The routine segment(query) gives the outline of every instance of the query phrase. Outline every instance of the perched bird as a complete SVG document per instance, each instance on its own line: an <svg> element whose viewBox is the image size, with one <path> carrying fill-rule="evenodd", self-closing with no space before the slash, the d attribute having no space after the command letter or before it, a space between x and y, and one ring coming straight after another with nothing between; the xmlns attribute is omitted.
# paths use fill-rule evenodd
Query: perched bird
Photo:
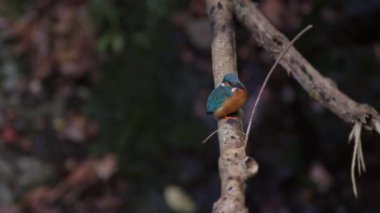
<svg viewBox="0 0 380 213"><path fill-rule="evenodd" d="M232 116L237 114L240 108L242 108L245 103L247 99L247 91L245 87L235 74L230 73L225 75L223 79L221 84L212 91L209 96L207 102L207 114L213 114L216 119L219 119Z"/></svg>

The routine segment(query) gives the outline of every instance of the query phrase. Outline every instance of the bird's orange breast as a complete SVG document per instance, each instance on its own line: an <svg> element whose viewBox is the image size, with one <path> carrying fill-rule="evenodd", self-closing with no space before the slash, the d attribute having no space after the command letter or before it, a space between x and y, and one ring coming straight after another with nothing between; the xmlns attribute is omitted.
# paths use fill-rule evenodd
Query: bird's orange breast
<svg viewBox="0 0 380 213"><path fill-rule="evenodd" d="M239 109L243 107L247 99L247 91L244 89L236 89L233 93L233 95L227 99L226 100L221 107L217 109L214 113L214 117L219 119L224 117L228 115L239 111Z"/></svg>

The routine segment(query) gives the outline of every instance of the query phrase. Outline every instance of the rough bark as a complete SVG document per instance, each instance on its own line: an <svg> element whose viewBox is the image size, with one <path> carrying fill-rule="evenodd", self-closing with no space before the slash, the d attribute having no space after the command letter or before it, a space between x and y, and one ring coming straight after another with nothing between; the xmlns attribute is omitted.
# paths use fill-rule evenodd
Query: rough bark
<svg viewBox="0 0 380 213"><path fill-rule="evenodd" d="M237 74L236 62L235 35L233 21L233 13L239 22L251 31L254 39L261 46L275 58L277 58L284 48L288 47L289 41L285 36L272 26L270 22L265 18L253 3L248 0L206 0L210 23L212 36L212 63L215 86L218 86L225 74L229 73L233 73ZM237 120L227 120L223 119L218 122L219 129L218 132L220 151L219 166L219 170L221 181L221 197L214 203L213 212L236 213L249 212L245 205L245 181L258 172L258 165L256 161L246 155L245 148L244 135L240 116ZM343 120L350 124L356 124L360 123L362 127L368 130L376 130L380 135L380 116L374 108L366 104L358 103L351 99L337 88L336 84L331 80L322 75L292 46L279 62L282 66L310 95Z"/></svg>
<svg viewBox="0 0 380 213"><path fill-rule="evenodd" d="M235 119L221 119L218 123L219 128L218 133L220 152L219 163L219 172L221 180L221 194L219 199L214 203L213 212L232 212L236 213L249 212L245 205L245 189L246 185L245 181L250 177L257 173L258 167L256 161L246 155L244 139L244 135L241 117ZM237 74L235 40L235 35L233 21L233 2L229 0L206 0L209 17L212 36L212 43L211 47L212 53L212 63L215 87L219 85L224 75L228 73L233 73Z"/></svg>
<svg viewBox="0 0 380 213"><path fill-rule="evenodd" d="M366 130L375 130L380 134L380 117L377 111L372 107L366 104L358 103L351 99L339 90L334 82L320 74L294 47L291 47L280 62L282 66L293 78L297 80L300 84L308 93L312 97L324 106L330 110L347 123L352 124L359 122ZM234 0L234 12L237 18L246 28L250 30L256 42L272 55L276 59L284 47L285 48L290 41L281 33L267 20L253 3L248 0Z"/></svg>

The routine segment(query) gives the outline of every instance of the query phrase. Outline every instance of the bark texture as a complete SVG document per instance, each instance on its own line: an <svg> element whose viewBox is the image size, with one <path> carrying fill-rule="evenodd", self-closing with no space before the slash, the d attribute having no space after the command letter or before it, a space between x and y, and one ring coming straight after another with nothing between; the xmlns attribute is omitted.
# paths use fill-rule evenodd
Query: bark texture
<svg viewBox="0 0 380 213"><path fill-rule="evenodd" d="M350 98L338 89L336 84L330 79L323 76L292 46L281 60L280 64L308 93L312 97L324 106L330 110L347 123L352 124L359 122L366 130L375 130L380 134L380 117L378 112L372 107L366 104L358 103ZM234 0L234 11L237 18L246 28L250 30L256 42L272 55L276 59L283 49L290 41L270 23L263 15L253 3L248 0Z"/></svg>
<svg viewBox="0 0 380 213"><path fill-rule="evenodd" d="M256 42L272 55L275 60L289 44L289 40L273 26L262 14L254 4L248 0L206 0L209 17L212 36L212 63L215 87L219 85L224 75L228 73L233 73L237 74L235 40L235 35L233 21L233 15L235 15L238 21L245 27L250 30ZM219 170L221 181L221 197L214 203L213 212L236 213L249 212L245 205L245 181L250 177L256 174L258 170L258 165L254 159L247 156L245 150L245 136L243 130L241 118L230 120L223 119L218 121L219 128L218 132L220 151L219 166ZM346 122L352 125L359 124L364 128L368 130L374 130L380 134L380 115L374 108L366 104L358 103L353 100L339 90L334 82L319 73L294 47L290 48L280 61L281 66L287 71L290 76L297 80L300 84L311 96Z"/></svg>
<svg viewBox="0 0 380 213"><path fill-rule="evenodd" d="M241 116L237 119L223 119L218 122L219 129L218 134L220 150L219 165L219 172L221 180L221 197L214 203L213 212L224 213L231 212L238 213L249 212L245 205L245 189L246 185L245 181L250 177L257 173L258 167L256 161L246 155L245 146L246 148L244 132L242 125ZM229 0L207 0L207 8L209 16L212 36L212 63L215 87L219 85L224 75L228 73L233 73L237 74L235 40L235 35L233 21L233 2Z"/></svg>

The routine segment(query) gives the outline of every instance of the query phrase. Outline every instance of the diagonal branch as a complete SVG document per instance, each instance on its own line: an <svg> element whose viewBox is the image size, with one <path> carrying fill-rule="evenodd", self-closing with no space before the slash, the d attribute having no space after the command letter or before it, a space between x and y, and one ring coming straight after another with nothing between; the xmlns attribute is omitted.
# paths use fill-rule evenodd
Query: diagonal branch
<svg viewBox="0 0 380 213"><path fill-rule="evenodd" d="M236 63L235 36L233 21L233 13L242 24L251 31L255 40L269 52L274 58L278 58L281 53L290 45L288 39L270 24L253 3L248 0L206 0L210 23L212 36L212 63L215 87L219 84L226 73L233 73L237 74ZM246 155L245 149L246 145L245 138L242 127L241 118L234 120L229 120L223 119L218 122L219 127L218 131L220 151L219 166L219 170L221 181L221 197L214 203L213 212L249 212L245 206L245 181L250 177L257 173L258 167L256 161ZM290 47L288 51L279 62L289 75L296 79L304 89L308 92L310 96L317 100L324 106L330 110L343 120L351 125L356 124L368 130L374 130L380 134L380 116L374 108L366 104L358 103L351 99L339 90L333 81L321 75L294 47Z"/></svg>
<svg viewBox="0 0 380 213"><path fill-rule="evenodd" d="M256 161L246 155L245 149L246 145L244 142L245 137L243 131L241 118L235 119L223 119L218 122L218 130L220 153L219 162L219 170L221 181L221 197L214 203L213 212L225 212L244 213L249 212L245 206L245 181L250 177L257 173L258 167ZM233 11L232 0L206 0L209 17L212 36L212 42L211 46L212 54L212 63L215 87L220 83L224 75L228 73L233 73L237 74L235 40L235 36L232 11Z"/></svg>
<svg viewBox="0 0 380 213"><path fill-rule="evenodd" d="M299 82L302 87L308 92L310 96L319 101L322 105L330 110L343 120L352 125L358 122L367 130L374 130L380 134L380 115L374 108L366 104L358 103L353 100L339 90L334 82L320 74L294 47L291 47L286 55L285 54L280 63L285 70L295 79ZM281 51L289 44L289 40L285 36L272 26L272 24L267 20L253 3L248 0L234 0L234 11L237 18L246 28L250 30L255 40L260 45L274 57L272 58L277 58Z"/></svg>

